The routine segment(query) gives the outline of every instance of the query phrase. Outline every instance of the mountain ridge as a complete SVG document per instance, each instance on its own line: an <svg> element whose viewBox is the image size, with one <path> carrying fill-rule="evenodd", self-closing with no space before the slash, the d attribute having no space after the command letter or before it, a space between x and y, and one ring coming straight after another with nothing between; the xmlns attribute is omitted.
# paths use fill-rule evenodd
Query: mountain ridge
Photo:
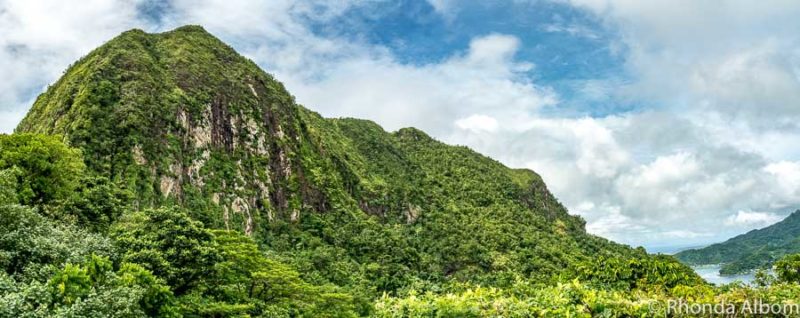
<svg viewBox="0 0 800 318"><path fill-rule="evenodd" d="M208 106L200 112L196 109L191 109L193 96L185 97L194 87L188 83L199 79L197 75L180 76L193 70L179 70L172 74L164 74L166 69L182 62L177 58L171 57L158 49L159 42L169 42L175 35L186 34L221 47L202 54L216 54L224 60L234 58L227 55L238 55L234 50L211 35L200 26L184 26L171 31L151 35L137 29L126 31L80 60L67 71L67 75L38 97L32 109L19 125L15 131L64 135L71 144L79 146L90 156L94 156L90 162L94 169L112 175L122 173L120 168L109 163L102 166L99 162L114 161L108 156L121 156L123 161L133 162L139 165L147 165L158 160L157 156L172 145L140 145L138 140L148 138L147 133L164 139L176 130L186 130L181 138L188 139L196 149L209 145L216 150L232 152L234 148L244 145L245 150L260 154L269 153L268 138L285 139L285 134L297 139L311 136L299 136L296 132L303 123L297 122L301 116L307 121L318 121L317 126L322 126L325 120L318 115L294 103L294 99L281 84L265 73L261 72L266 77L257 81L268 81L277 93L270 94L265 91L258 92L263 88L251 81L241 88L243 95L258 98L262 96L278 96L283 104L278 112L265 112L260 120L268 121L268 134L246 131L241 134L256 140L251 148L238 138L235 129L256 130L265 127L257 127L252 118L225 118L237 116L225 107L220 107L226 97L218 95L204 100ZM178 101L189 105L184 107L174 106L165 113L162 109L148 110L141 106L161 96L157 95L143 102L136 100L136 105L127 105L124 96L139 93L140 87L123 87L129 83L136 83L138 72L121 72L118 77L129 76L134 80L123 78L116 94L107 92L115 89L106 81L85 84L79 89L65 92L63 82L74 73L80 76L89 71L80 67L88 64L89 70L105 72L109 63L122 63L128 69L150 66L158 71L157 81L176 84L178 92L167 97L189 99ZM139 132L140 136L116 138L114 148L129 146L131 151L107 152L107 144L94 145L92 141L99 139L95 130L91 132L92 136L81 136L82 129L103 122L113 122L118 125L112 128L126 130L127 134ZM188 174L168 165L155 168L161 178L157 180L158 186L151 190L166 197L183 195L180 182L164 175L189 174L190 179L196 176L202 168L191 166ZM102 117L89 123L75 122L89 117L71 108L76 104L81 105L81 98L88 99L82 93L87 93L111 95L109 100L92 100L102 108L116 102L111 116ZM415 128L404 128L389 134L372 121L344 118L332 121L340 123L356 121L370 127L373 133L381 133L390 138L412 138L416 140L435 141L432 137ZM293 168L283 154L285 150L281 147L273 147L279 158L272 158L271 171L286 172ZM533 173L541 196L554 201L554 197L550 194L540 177L530 170L523 173ZM271 203L278 207L285 207L287 203L282 194L285 190L277 188ZM122 54L113 54L111 58L95 59L118 46L125 50ZM126 124L129 118L139 119L148 116L146 125ZM68 97L65 104L50 103L50 99L57 99L65 95L78 95ZM131 57L137 50L144 54L145 63L135 61L142 56ZM502 164L486 156L495 166L505 168ZM173 119L158 113L175 114ZM258 67L247 59L247 66ZM59 114L56 116L45 116L40 113ZM319 208L324 210L324 203L317 203ZM353 128L352 124L335 125L342 126ZM151 196L150 200L156 202L161 201ZM202 153L201 157L210 157L210 154ZM118 110L125 107L140 108ZM561 208L565 212L560 216L567 216L566 210ZM164 64L159 60L168 60ZM158 130L159 126L167 128ZM552 203L555 207L561 204Z"/></svg>

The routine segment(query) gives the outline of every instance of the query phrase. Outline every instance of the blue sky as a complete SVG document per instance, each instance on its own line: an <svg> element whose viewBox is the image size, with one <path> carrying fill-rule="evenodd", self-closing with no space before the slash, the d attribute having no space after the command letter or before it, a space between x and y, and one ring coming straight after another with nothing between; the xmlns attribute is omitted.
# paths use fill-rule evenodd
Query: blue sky
<svg viewBox="0 0 800 318"><path fill-rule="evenodd" d="M32 1L0 0L0 70L9 80L0 82L0 132L11 132L39 92L56 80L70 63L124 30L137 27L149 32L163 32L184 24L200 24L284 82L300 103L327 116L359 117L374 120L389 130L415 125L446 142L466 145L514 167L525 167L537 171L571 212L585 217L590 232L629 244L652 248L706 244L776 222L800 205L800 67L800 5L793 1L740 1L528 0L494 1L439 0L395 1L369 0L195 0L88 0L81 7L53 0Z"/></svg>

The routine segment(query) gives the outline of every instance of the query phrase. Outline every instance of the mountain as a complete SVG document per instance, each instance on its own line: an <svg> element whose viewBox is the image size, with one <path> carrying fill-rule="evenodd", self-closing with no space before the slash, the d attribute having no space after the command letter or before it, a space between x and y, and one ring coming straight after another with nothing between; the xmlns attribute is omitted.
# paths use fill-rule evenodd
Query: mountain
<svg viewBox="0 0 800 318"><path fill-rule="evenodd" d="M800 253L800 210L794 212L783 220L770 226L752 231L732 238L724 242L697 249L686 250L674 255L682 261L689 264L723 264L719 273L726 274L735 274L769 266L786 254Z"/></svg>
<svg viewBox="0 0 800 318"><path fill-rule="evenodd" d="M208 228L236 230L255 239L264 250L274 253L303 273L304 278L314 283L342 285L374 298L384 291L392 293L413 287L432 289L452 281L503 287L521 279L543 283L579 276L594 277L607 261L615 266L638 265L604 276L603 281L641 283L646 279L629 272L641 269L642 276L664 270L674 277L697 278L689 269L669 259L653 258L644 252L586 233L582 218L570 214L548 190L541 177L529 169L511 169L466 147L447 145L412 127L389 133L373 122L348 118L328 119L297 104L281 83L199 26L187 26L156 35L133 29L104 44L71 66L60 79L41 94L15 132L61 135L66 143L81 150L88 170L133 193L130 204L136 209L172 205L180 206ZM639 262L669 263L652 270Z"/></svg>

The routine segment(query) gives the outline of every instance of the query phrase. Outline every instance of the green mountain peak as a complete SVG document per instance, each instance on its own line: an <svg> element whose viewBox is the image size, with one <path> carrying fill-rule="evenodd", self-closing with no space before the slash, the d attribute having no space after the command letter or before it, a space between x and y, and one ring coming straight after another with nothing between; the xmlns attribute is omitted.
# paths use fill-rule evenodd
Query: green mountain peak
<svg viewBox="0 0 800 318"><path fill-rule="evenodd" d="M199 26L187 26L159 34L147 34L140 30L127 31L92 52L69 68L63 77L39 97L16 131L64 135L71 145L83 149L89 167L98 173L113 177L135 191L138 206L151 206L174 202L189 206L211 204L223 207L222 218L207 216L202 220L214 224L223 223L228 227L237 222L250 233L257 216L249 215L250 210L263 209L270 215L299 209L301 199L292 199L289 181L294 172L302 174L296 158L297 146L299 123L299 109L281 84ZM271 174L259 164L276 168Z"/></svg>

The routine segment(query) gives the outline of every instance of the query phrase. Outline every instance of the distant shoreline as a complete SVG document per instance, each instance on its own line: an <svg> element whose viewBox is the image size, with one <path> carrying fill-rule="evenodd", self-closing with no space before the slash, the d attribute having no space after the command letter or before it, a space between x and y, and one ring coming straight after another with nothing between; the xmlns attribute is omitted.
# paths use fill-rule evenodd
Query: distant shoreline
<svg viewBox="0 0 800 318"><path fill-rule="evenodd" d="M742 274L726 275L721 275L719 272L721 264L706 264L704 265L696 265L690 266L699 276L708 282L718 285L731 283L736 281L740 281L749 285L755 278L755 271Z"/></svg>
<svg viewBox="0 0 800 318"><path fill-rule="evenodd" d="M646 248L647 252L653 254L658 254L673 255L686 250L697 249L703 248L709 245L690 245L688 246L684 245L679 246L661 246Z"/></svg>

